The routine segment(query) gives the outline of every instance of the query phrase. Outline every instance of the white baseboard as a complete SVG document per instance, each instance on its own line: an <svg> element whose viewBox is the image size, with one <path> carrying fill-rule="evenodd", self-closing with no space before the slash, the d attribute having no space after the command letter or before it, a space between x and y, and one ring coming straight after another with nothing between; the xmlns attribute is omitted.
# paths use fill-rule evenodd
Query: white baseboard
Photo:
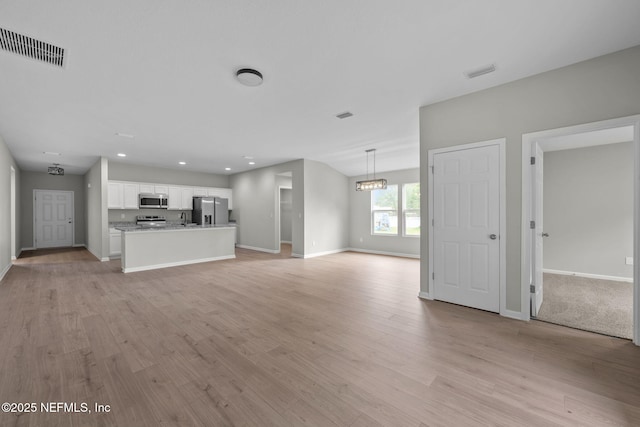
<svg viewBox="0 0 640 427"><path fill-rule="evenodd" d="M409 258L420 259L420 255L401 253L382 251L373 250L357 248L348 248L349 251L372 254L392 256Z"/></svg>
<svg viewBox="0 0 640 427"><path fill-rule="evenodd" d="M291 256L295 258L304 258L304 255L296 253L292 253Z"/></svg>
<svg viewBox="0 0 640 427"><path fill-rule="evenodd" d="M328 255L338 253L344 252L349 250L349 248L341 248L343 249L339 249L328 251L318 252L316 253L306 254L303 256L298 255L300 254L293 255L292 253L292 256L305 258L303 259L311 258Z"/></svg>
<svg viewBox="0 0 640 427"><path fill-rule="evenodd" d="M433 300L433 299L428 292L426 292L420 291L418 295L419 298L422 299L429 300Z"/></svg>
<svg viewBox="0 0 640 427"><path fill-rule="evenodd" d="M549 273L553 274L573 276L587 278L607 280L633 283L633 278L629 278L616 276L601 275L586 273L574 272L557 270L547 269L543 269L543 273Z"/></svg>
<svg viewBox="0 0 640 427"><path fill-rule="evenodd" d="M9 270L12 266L12 265L10 262L0 273L0 281L2 281L4 277Z"/></svg>
<svg viewBox="0 0 640 427"><path fill-rule="evenodd" d="M281 240L280 243L284 243L291 244L293 243L290 241Z"/></svg>
<svg viewBox="0 0 640 427"><path fill-rule="evenodd" d="M30 250L34 250L37 248L33 247L24 247L26 248L21 248L20 252Z"/></svg>
<svg viewBox="0 0 640 427"><path fill-rule="evenodd" d="M514 311L505 309L505 310L499 313L501 316L514 319L517 320L524 320L523 317L523 313Z"/></svg>
<svg viewBox="0 0 640 427"><path fill-rule="evenodd" d="M73 244L72 247L85 247L86 249L86 245L84 244Z"/></svg>
<svg viewBox="0 0 640 427"><path fill-rule="evenodd" d="M280 250L277 250L262 248L245 245L243 245L237 244L236 247L244 249L252 250L262 252L270 253L275 254L280 253Z"/></svg>
<svg viewBox="0 0 640 427"><path fill-rule="evenodd" d="M122 271L125 273L137 272L171 267L201 263L215 261L230 259L236 258L235 255L226 255L224 256L207 258L192 260L181 261L169 263L159 264L147 266L127 268L123 268Z"/></svg>

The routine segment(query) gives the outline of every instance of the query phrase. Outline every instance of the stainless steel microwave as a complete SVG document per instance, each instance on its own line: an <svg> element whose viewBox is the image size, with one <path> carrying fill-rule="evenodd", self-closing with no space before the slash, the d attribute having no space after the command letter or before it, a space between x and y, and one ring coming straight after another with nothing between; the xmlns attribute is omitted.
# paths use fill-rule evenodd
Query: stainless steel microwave
<svg viewBox="0 0 640 427"><path fill-rule="evenodd" d="M166 194L140 193L139 196L139 209L148 209L150 208L155 209L168 209L168 198Z"/></svg>

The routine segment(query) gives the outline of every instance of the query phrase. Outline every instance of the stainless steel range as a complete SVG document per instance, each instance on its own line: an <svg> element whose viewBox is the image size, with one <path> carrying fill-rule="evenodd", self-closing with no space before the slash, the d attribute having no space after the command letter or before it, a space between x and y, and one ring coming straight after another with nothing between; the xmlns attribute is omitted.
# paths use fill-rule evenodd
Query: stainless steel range
<svg viewBox="0 0 640 427"><path fill-rule="evenodd" d="M166 217L159 215L138 215L137 218L136 224L143 227L152 228L162 227L166 226Z"/></svg>

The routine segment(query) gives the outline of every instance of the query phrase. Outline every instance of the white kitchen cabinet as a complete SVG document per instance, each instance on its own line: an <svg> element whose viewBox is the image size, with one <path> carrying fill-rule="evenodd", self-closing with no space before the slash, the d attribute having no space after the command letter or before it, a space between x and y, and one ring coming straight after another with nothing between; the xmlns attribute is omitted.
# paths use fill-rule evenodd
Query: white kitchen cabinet
<svg viewBox="0 0 640 427"><path fill-rule="evenodd" d="M182 204L181 209L186 210L192 210L193 208L193 201L194 189L191 187L182 187L181 192L182 195L181 200Z"/></svg>
<svg viewBox="0 0 640 427"><path fill-rule="evenodd" d="M153 193L155 192L155 188L154 184L142 183L140 183L139 186L139 192L142 193Z"/></svg>
<svg viewBox="0 0 640 427"><path fill-rule="evenodd" d="M182 200L182 187L173 186L169 186L167 194L168 194L168 210L179 210L183 209Z"/></svg>
<svg viewBox="0 0 640 427"><path fill-rule="evenodd" d="M232 209L232 190L229 188L208 188L207 191L207 195L211 197L216 197L227 198L228 200L228 209Z"/></svg>
<svg viewBox="0 0 640 427"><path fill-rule="evenodd" d="M124 195L124 184L120 182L108 182L108 209L124 209L123 193Z"/></svg>
<svg viewBox="0 0 640 427"><path fill-rule="evenodd" d="M108 181L108 209L138 209L138 184L134 183L113 181Z"/></svg>
<svg viewBox="0 0 640 427"><path fill-rule="evenodd" d="M207 197L209 194L208 195L208 190L207 188L199 187L194 187L193 196L203 197Z"/></svg>
<svg viewBox="0 0 640 427"><path fill-rule="evenodd" d="M123 209L139 209L139 185L136 183L123 183Z"/></svg>
<svg viewBox="0 0 640 427"><path fill-rule="evenodd" d="M157 194L168 194L168 186L166 185L154 185L154 193Z"/></svg>
<svg viewBox="0 0 640 427"><path fill-rule="evenodd" d="M109 257L117 257L121 255L121 232L113 228L109 228L109 240L110 244Z"/></svg>

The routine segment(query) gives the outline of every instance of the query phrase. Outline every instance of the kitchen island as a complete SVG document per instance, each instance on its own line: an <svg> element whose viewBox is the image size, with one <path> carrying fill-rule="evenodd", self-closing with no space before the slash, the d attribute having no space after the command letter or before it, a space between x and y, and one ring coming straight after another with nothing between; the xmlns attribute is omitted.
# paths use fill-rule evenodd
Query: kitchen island
<svg viewBox="0 0 640 427"><path fill-rule="evenodd" d="M125 227L116 227L121 233L122 249L121 258L122 272L127 273L204 262L235 258L235 227L226 225L206 225L185 227L180 225L174 225L157 228Z"/></svg>

